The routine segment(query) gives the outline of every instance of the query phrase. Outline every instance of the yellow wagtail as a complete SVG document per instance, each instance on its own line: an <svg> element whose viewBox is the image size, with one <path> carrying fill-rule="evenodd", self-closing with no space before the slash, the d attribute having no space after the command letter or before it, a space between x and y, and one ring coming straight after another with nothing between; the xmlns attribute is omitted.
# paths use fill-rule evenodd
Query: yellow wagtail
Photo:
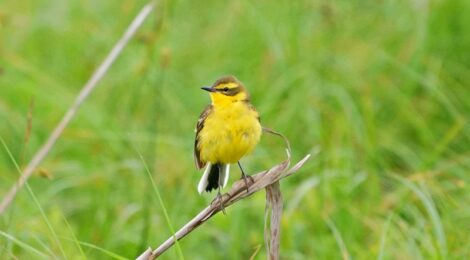
<svg viewBox="0 0 470 260"><path fill-rule="evenodd" d="M201 169L207 165L203 175L198 186L198 193L205 191L209 192L214 189L218 189L218 197L220 197L220 188L226 186L228 180L230 164L234 163L238 163L246 184L246 175L243 170L239 161L244 155L252 151L260 139L262 128L260 124L259 115L250 101L249 95L242 83L232 76L220 77L211 87L203 87L202 89L210 92L211 104L204 109L197 123L195 144L194 149L194 155L197 169Z"/></svg>

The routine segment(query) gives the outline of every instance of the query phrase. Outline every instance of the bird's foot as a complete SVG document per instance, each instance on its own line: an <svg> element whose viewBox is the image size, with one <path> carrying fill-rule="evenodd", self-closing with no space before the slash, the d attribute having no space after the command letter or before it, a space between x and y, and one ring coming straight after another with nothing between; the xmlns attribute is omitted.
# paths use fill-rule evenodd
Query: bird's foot
<svg viewBox="0 0 470 260"><path fill-rule="evenodd" d="M218 207L219 205L219 210L223 212L224 215L226 215L226 213L223 203L223 197L220 191L220 186L218 191L217 194L217 195L211 203L212 206L215 202L215 204L219 204Z"/></svg>

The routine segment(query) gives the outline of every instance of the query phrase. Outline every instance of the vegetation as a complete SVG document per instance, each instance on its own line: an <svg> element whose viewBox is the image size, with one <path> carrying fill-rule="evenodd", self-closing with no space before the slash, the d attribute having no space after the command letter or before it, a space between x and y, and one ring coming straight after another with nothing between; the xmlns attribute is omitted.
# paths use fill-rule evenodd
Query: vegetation
<svg viewBox="0 0 470 260"><path fill-rule="evenodd" d="M9 208L0 218L0 259L83 258L133 258L149 246L155 247L172 234L140 154L149 168L173 227L177 229L209 203L216 194L197 195L196 186L201 174L195 169L192 154L195 124L200 112L209 101L207 94L199 89L224 74L233 74L245 83L260 114L263 124L284 134L291 140L294 161L309 153L318 153L294 176L281 182L286 208L282 221L281 259L463 259L470 254L470 174L470 0L395 1L212 1L164 1L145 23L80 110L38 170ZM6 143L0 147L0 198L14 184L19 175L14 160L23 167L53 129L86 81L146 1L37 1L0 1L0 136ZM228 209L226 216L218 215L178 244L186 259L247 259L263 246L264 195L260 193ZM251 173L259 172L285 159L283 142L266 134L254 153L243 159L244 168ZM170 260L180 257L176 246L161 257ZM265 259L265 253L262 247L255 259ZM28 110L32 116L32 129L28 131ZM240 177L234 168L230 183Z"/></svg>

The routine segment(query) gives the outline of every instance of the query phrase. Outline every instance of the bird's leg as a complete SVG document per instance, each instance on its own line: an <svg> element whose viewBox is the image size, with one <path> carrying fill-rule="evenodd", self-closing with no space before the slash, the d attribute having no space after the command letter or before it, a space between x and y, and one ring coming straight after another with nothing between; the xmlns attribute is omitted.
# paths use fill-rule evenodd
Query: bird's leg
<svg viewBox="0 0 470 260"><path fill-rule="evenodd" d="M221 186L219 185L216 199L220 205L218 206L220 206L220 210L222 211L225 216L226 214L226 212L224 207L223 204L222 196L221 191Z"/></svg>
<svg viewBox="0 0 470 260"><path fill-rule="evenodd" d="M248 175L248 177L245 173L239 161L238 160L238 165L240 169L242 174L242 179L243 177L246 186L247 194L249 191L249 187L247 179L250 178L250 180L253 184L253 180L252 177Z"/></svg>

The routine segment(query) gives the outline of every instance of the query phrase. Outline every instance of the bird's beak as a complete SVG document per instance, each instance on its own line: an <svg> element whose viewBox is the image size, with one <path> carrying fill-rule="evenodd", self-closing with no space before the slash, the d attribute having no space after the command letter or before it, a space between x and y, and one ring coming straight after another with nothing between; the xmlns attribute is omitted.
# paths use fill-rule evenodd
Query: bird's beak
<svg viewBox="0 0 470 260"><path fill-rule="evenodd" d="M209 87L203 87L200 89L210 92L215 92L216 91L215 88Z"/></svg>

